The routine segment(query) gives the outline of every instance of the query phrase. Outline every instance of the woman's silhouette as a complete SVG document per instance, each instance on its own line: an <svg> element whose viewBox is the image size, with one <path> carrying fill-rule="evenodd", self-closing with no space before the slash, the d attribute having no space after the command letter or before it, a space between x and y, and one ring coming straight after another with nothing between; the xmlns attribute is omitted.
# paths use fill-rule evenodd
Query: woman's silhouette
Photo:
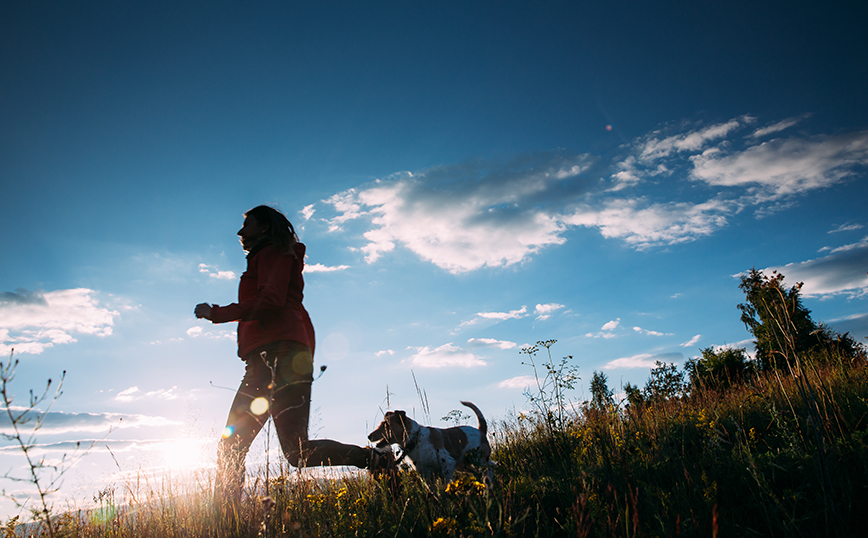
<svg viewBox="0 0 868 538"><path fill-rule="evenodd" d="M289 220L279 210L266 206L258 206L245 213L243 226L237 233L247 256L247 268L240 278L238 302L224 306L201 303L195 307L195 316L217 323L237 322L238 354L246 364L245 374L234 399L218 449L218 466L215 492L222 500L234 502L240 498L245 472L245 458L251 444L270 416L273 420L281 448L292 466L349 465L377 472L394 466L393 455L378 449L345 444L330 440L308 440L308 428L315 342L314 331L309 315L302 304L304 283L302 274L306 246L299 241Z"/></svg>

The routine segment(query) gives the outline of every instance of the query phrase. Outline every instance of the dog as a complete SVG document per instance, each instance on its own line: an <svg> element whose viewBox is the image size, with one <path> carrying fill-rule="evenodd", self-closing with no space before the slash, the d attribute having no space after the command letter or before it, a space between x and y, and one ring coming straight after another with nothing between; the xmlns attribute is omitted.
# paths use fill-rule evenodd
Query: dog
<svg viewBox="0 0 868 538"><path fill-rule="evenodd" d="M487 438L487 424L481 411L471 401L460 402L474 411L478 420L478 429L469 426L453 427L443 429L423 426L408 417L405 411L390 411L386 413L382 422L367 438L381 448L395 444L403 451L399 461L405 457L409 459L419 474L428 481L440 478L449 483L456 471L474 465L487 465L491 476L491 448Z"/></svg>

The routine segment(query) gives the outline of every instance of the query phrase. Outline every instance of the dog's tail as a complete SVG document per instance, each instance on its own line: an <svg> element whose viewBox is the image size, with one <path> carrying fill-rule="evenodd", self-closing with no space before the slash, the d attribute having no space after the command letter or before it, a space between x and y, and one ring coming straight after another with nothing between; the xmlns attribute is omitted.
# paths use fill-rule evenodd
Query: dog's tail
<svg viewBox="0 0 868 538"><path fill-rule="evenodd" d="M487 435L487 423L482 413L474 403L467 401L461 401L460 403L468 407L474 411L477 417L479 425L478 428L484 437Z"/></svg>

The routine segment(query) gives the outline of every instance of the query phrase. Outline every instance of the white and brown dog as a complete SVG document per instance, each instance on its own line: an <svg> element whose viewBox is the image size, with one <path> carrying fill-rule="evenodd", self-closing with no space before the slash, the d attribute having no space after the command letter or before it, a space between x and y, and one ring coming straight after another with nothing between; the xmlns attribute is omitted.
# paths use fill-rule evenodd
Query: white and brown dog
<svg viewBox="0 0 868 538"><path fill-rule="evenodd" d="M478 419L479 427L462 426L442 429L422 426L407 416L405 411L390 411L386 413L382 422L367 438L379 447L395 444L402 450L401 459L408 458L421 476L427 480L441 478L448 482L456 471L471 465L489 466L489 476L491 448L487 439L487 424L480 410L471 401L460 402L474 411Z"/></svg>

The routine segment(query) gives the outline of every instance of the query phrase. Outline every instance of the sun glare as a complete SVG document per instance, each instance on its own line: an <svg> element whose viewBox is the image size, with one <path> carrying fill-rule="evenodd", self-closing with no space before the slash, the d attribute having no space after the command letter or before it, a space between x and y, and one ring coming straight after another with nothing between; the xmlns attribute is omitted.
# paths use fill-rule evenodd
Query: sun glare
<svg viewBox="0 0 868 538"><path fill-rule="evenodd" d="M207 458L206 451L207 445L203 439L189 438L181 439L167 440L162 450L163 464L165 468L191 470L209 465Z"/></svg>

